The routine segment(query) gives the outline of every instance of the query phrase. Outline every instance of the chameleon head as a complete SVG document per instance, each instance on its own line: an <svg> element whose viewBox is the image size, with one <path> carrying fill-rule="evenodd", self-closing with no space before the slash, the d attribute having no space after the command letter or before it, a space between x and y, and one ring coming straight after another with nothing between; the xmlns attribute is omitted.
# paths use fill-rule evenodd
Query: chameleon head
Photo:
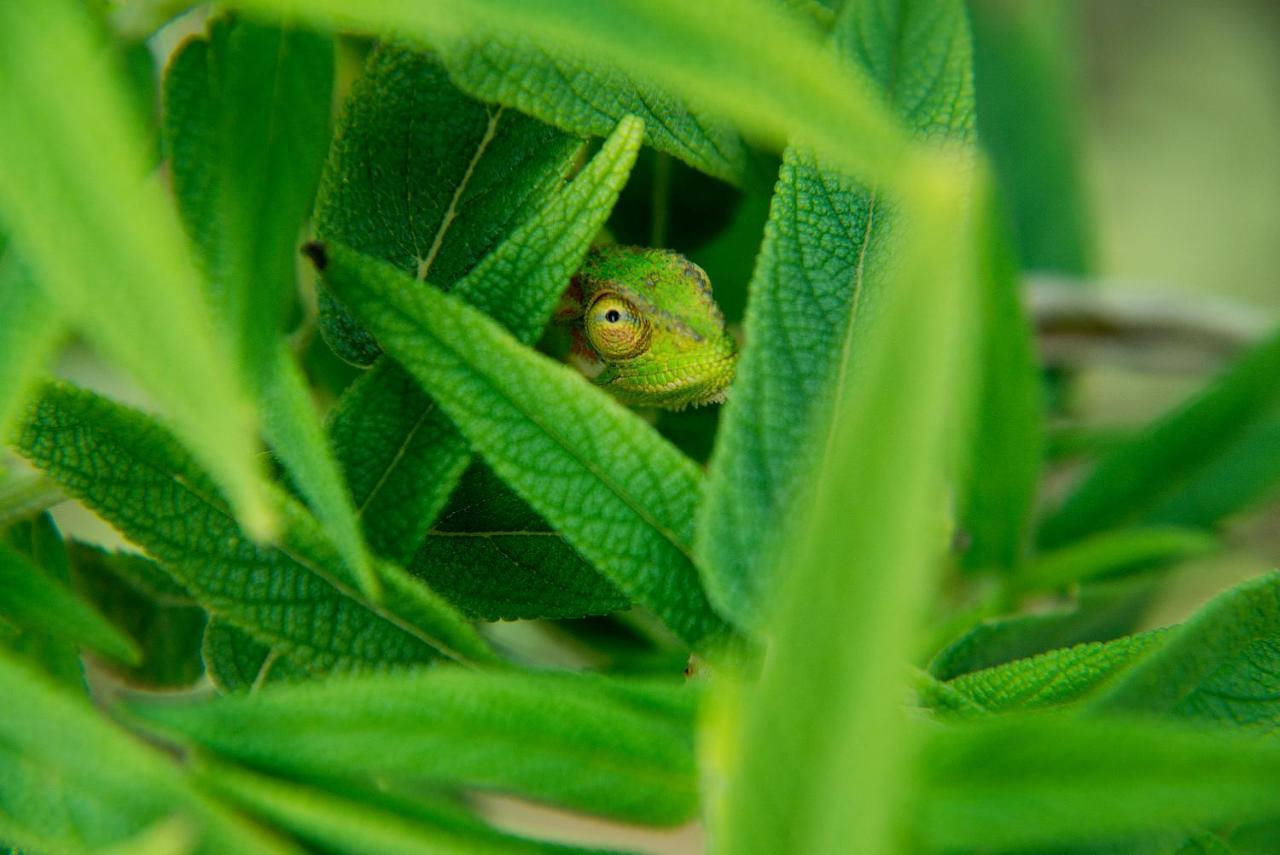
<svg viewBox="0 0 1280 855"><path fill-rule="evenodd" d="M722 401L735 369L736 342L726 330L723 315L713 299L709 279L703 270L677 253L655 249L610 246L593 249L572 282L557 317L573 325L574 359L585 372L626 404L677 409Z"/></svg>

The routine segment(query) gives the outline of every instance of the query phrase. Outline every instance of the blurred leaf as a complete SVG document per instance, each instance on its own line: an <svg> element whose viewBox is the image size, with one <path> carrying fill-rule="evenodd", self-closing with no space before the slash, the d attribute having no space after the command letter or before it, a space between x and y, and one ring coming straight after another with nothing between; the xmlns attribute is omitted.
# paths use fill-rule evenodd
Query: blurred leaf
<svg viewBox="0 0 1280 855"><path fill-rule="evenodd" d="M22 627L66 639L120 661L135 665L141 656L136 644L100 614L72 593L67 587L48 577L20 555L0 545L0 616Z"/></svg>
<svg viewBox="0 0 1280 855"><path fill-rule="evenodd" d="M305 778L437 782L506 791L582 810L646 823L669 824L689 819L696 806L692 724L696 695L684 686L640 681L624 683L587 675L498 673L438 668L269 688L195 704L136 700L130 709L166 733L184 735L210 751L264 768Z"/></svg>
<svg viewBox="0 0 1280 855"><path fill-rule="evenodd" d="M1032 657L962 675L942 685L959 693L974 706L959 711L965 714L1032 710L1072 703L1093 693L1101 685L1158 648L1170 637L1170 630L1158 629L1104 643L1092 642L1055 650Z"/></svg>
<svg viewBox="0 0 1280 855"><path fill-rule="evenodd" d="M814 471L832 451L835 413L840 412L847 365L854 367L854 383L865 382L860 371L869 326L876 321L884 290L893 276L886 260L898 250L886 238L895 226L882 192L855 183L802 149L791 148L785 156L770 214L770 225L752 281L744 333L746 342L712 461L709 492L699 525L698 550L706 565L708 588L717 606L742 624L759 626L762 608L772 601L775 570L790 511L798 505ZM894 3L861 18L851 13L835 33L841 55L860 67L882 86L908 126L921 136L966 140L972 131L972 90L967 32L962 10L934 2L914 11Z"/></svg>
<svg viewBox="0 0 1280 855"><path fill-rule="evenodd" d="M13 522L39 514L66 500L65 494L51 481L38 474L12 474L0 475L0 529L6 528Z"/></svg>
<svg viewBox="0 0 1280 855"><path fill-rule="evenodd" d="M372 4L346 0L244 0L239 5L287 11L322 21L336 14L347 24L371 33L389 30L439 43L460 37L503 39L520 36L522 44L555 53L580 52L575 61L592 62L594 68L614 66L635 80L651 80L692 104L732 119L744 132L778 145L793 138L830 162L865 178L872 175L890 185L907 182L918 154L863 78L851 73L819 42L815 29L798 21L771 0L705 0L699 4L675 0L616 0L610 3L582 3L575 0L545 0L533 5L517 0L432 0L428 2Z"/></svg>
<svg viewBox="0 0 1280 855"><path fill-rule="evenodd" d="M108 551L73 541L70 551L75 587L136 641L142 651L142 664L126 670L120 669L128 681L146 686L183 687L193 685L201 676L199 651L207 617L194 599L154 562L138 554Z"/></svg>
<svg viewBox="0 0 1280 855"><path fill-rule="evenodd" d="M1262 420L1268 419L1280 404L1280 385L1274 381L1280 374L1280 333L1238 359L1225 373L1185 403L1167 414L1138 436L1102 458L1088 476L1043 523L1039 535L1043 546L1057 546L1093 533L1138 522L1173 521L1158 519L1157 509L1176 501L1182 488L1231 452L1232 445ZM1272 471L1271 458L1280 453L1280 446L1272 446L1252 462L1255 466ZM1217 521L1212 518L1182 518L1184 524L1207 525ZM1220 503L1218 508L1229 511L1234 503ZM1256 488L1244 492L1245 497L1256 495Z"/></svg>
<svg viewBox="0 0 1280 855"><path fill-rule="evenodd" d="M466 36L441 42L442 57L454 83L477 98L511 107L580 136L607 136L621 119L632 114L645 122L645 143L709 174L730 182L741 183L748 161L744 144L732 127L722 119L688 103L647 80L623 72L612 66L588 61L559 49L552 53L518 36Z"/></svg>
<svg viewBox="0 0 1280 855"><path fill-rule="evenodd" d="M892 277L884 282L874 320L861 329L858 348L835 347L826 358L839 365L832 428L820 441L827 452L810 500L798 510L803 525L784 549L781 587L769 623L773 638L758 684L742 688L740 704L727 694L724 729L738 740L719 747L708 787L726 789L723 808L712 813L719 852L893 852L899 810L909 788L910 731L900 700L908 660L931 580L946 544L944 475L972 378L962 333L972 325L969 186L954 173L928 175L928 193L914 197L898 226ZM861 59L887 90L896 73L914 91L949 93L946 108L916 125L939 131L966 127L968 38L964 10L958 2L850 5L837 22L835 40L842 50ZM849 822L849 805L857 805L857 822Z"/></svg>
<svg viewBox="0 0 1280 855"><path fill-rule="evenodd" d="M37 632L23 632L7 622L0 621L0 645L23 657L30 663L37 664L45 674L77 692L85 692L87 688L84 665L78 646L64 637ZM42 513L34 517L12 524L2 532L3 540L25 559L28 564L39 571L45 579L59 586L70 586L71 580L67 550L59 530L48 513Z"/></svg>
<svg viewBox="0 0 1280 855"><path fill-rule="evenodd" d="M1043 0L1033 3L1011 3L1000 0L968 0L974 34L974 72L976 80L979 135L993 163L1005 202L1013 220L1016 248L1023 269L1085 275L1093 269L1094 244L1080 155L1082 148L1078 106L1072 78L1082 58L1072 36L1081 7L1062 0Z"/></svg>
<svg viewBox="0 0 1280 855"><path fill-rule="evenodd" d="M488 467L476 462L467 470L445 510L440 515L408 569L466 614L486 620L551 619L610 613L628 608L629 600L611 583L597 573L539 515L504 485Z"/></svg>
<svg viewBox="0 0 1280 855"><path fill-rule="evenodd" d="M0 326L0 444L7 440L12 419L20 409L38 374L52 355L62 335L62 326L53 307L39 290L14 250L0 250L0 318L4 319Z"/></svg>
<svg viewBox="0 0 1280 855"><path fill-rule="evenodd" d="M487 106L456 90L434 56L391 41L373 50L345 105L324 172L316 210L316 234L323 239L336 240L384 260L438 287L449 289L523 221L534 214L568 174L582 141L509 110ZM373 363L379 352L376 341L322 290L321 329L327 341L343 358L363 366Z"/></svg>
<svg viewBox="0 0 1280 855"><path fill-rule="evenodd" d="M27 166L0 171L0 207L13 239L39 285L67 322L82 331L102 353L130 372L164 408L187 445L221 485L245 527L259 537L272 526L264 485L256 462L252 414L241 395L226 352L211 329L201 299L201 287L176 220L168 210L157 182L146 180L145 143L116 68L109 66L84 13L70 0L50 0L41 4L0 5L0 31L5 33L5 50L0 53L0 161Z"/></svg>
<svg viewBox="0 0 1280 855"><path fill-rule="evenodd" d="M269 682L294 679L305 676L306 669L297 667L270 647L255 640L252 636L221 620L212 619L205 628L200 649L200 658L213 685L222 693L255 690Z"/></svg>
<svg viewBox="0 0 1280 855"><path fill-rule="evenodd" d="M228 620L312 671L424 661L439 654L486 659L490 654L469 626L395 568L379 568L388 592L386 607L362 599L314 522L283 496L276 496L286 525L283 543L275 547L256 546L237 528L213 485L160 426L138 413L69 386L47 386L20 435L20 451L168 568L211 615ZM105 466L112 473L110 480L97 477Z"/></svg>
<svg viewBox="0 0 1280 855"><path fill-rule="evenodd" d="M1032 511L1038 488L1043 448L1043 409L1041 379L1032 331L1019 296L1018 268L1010 247L1003 214L992 193L979 201L977 241L980 339L983 350L977 357L981 372L969 457L965 460L957 520L969 542L959 559L969 569L997 569L1010 574L1024 559L1030 544Z"/></svg>
<svg viewBox="0 0 1280 855"><path fill-rule="evenodd" d="M309 214L326 145L334 71L333 45L331 37L239 19L217 18L207 37L188 40L173 60L165 79L165 139L181 214L210 274L211 304L237 346L237 361L247 386L258 393L267 440L335 542L364 592L376 598L378 586L366 555L354 507L296 364L281 339L284 315L296 290L297 247L303 221Z"/></svg>
<svg viewBox="0 0 1280 855"><path fill-rule="evenodd" d="M1270 732L1280 725L1280 654L1280 573L1273 572L1243 583L1215 598L1172 634L1160 649L1134 666L1092 705L1098 711L1123 713L1156 712Z"/></svg>
<svg viewBox="0 0 1280 855"><path fill-rule="evenodd" d="M1280 772L1280 748L1273 743L1237 738L1150 721L1096 721L1044 715L946 727L930 734L919 767L922 780L918 811L910 821L919 846L948 851L1025 849L1062 846L1159 831L1280 816L1280 794L1273 784Z"/></svg>
<svg viewBox="0 0 1280 855"><path fill-rule="evenodd" d="M1048 591L1126 571L1168 563L1196 556L1214 549L1218 544L1218 539L1201 531L1166 527L1127 528L1092 536L1056 550L1045 552L1024 566L1012 583L1019 591Z"/></svg>
<svg viewBox="0 0 1280 855"><path fill-rule="evenodd" d="M492 469L626 595L653 610L677 635L694 647L723 641L728 628L707 603L692 558L692 517L702 488L697 468L638 417L571 369L529 349L485 314L432 288L416 288L396 269L337 244L311 248L328 284L376 331L383 346L413 374ZM623 123L626 133L638 142L639 123Z"/></svg>
<svg viewBox="0 0 1280 855"><path fill-rule="evenodd" d="M86 848L110 845L133 837L141 829L176 814L189 821L200 853L293 853L299 851L281 839L271 837L193 789L166 755L131 738L99 715L90 703L50 684L0 649L0 697L14 699L0 719L0 800L0 832L8 844L48 851L83 852Z"/></svg>
<svg viewBox="0 0 1280 855"><path fill-rule="evenodd" d="M326 851L375 855L505 855L509 853L571 853L585 850L520 838L497 831L476 820L468 820L443 811L426 814L421 805L414 805L412 815L406 805L370 805L316 789L257 775L227 766L203 764L200 777L218 794Z"/></svg>
<svg viewBox="0 0 1280 855"><path fill-rule="evenodd" d="M1081 588L1074 604L1042 612L988 620L974 626L958 638L953 639L934 658L929 667L930 673L941 680L949 680L957 676L1054 649L1087 642L1111 640L1132 631L1146 609L1153 589L1153 580L1148 576L1136 576L1090 584Z"/></svg>

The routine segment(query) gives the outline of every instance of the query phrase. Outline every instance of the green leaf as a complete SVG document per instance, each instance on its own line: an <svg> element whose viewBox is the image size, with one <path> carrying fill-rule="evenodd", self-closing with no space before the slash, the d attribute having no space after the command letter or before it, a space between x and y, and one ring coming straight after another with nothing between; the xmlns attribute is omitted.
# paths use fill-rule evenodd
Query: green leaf
<svg viewBox="0 0 1280 855"><path fill-rule="evenodd" d="M1072 85L1080 55L1074 32L1083 18L1077 5L1060 0L1012 5L998 0L969 0L974 33L974 56L979 134L995 168L1002 194L1013 221L1017 253L1024 269L1082 275L1093 271L1094 241L1084 189L1089 185L1082 174L1080 109Z"/></svg>
<svg viewBox="0 0 1280 855"><path fill-rule="evenodd" d="M29 393L37 375L52 355L61 337L62 325L51 305L32 280L29 272L13 250L0 251L0 317L5 321L0 326L0 443L7 439L11 422Z"/></svg>
<svg viewBox="0 0 1280 855"><path fill-rule="evenodd" d="M692 557L692 519L702 487L696 467L643 421L571 369L527 348L490 318L451 296L429 288L413 289L398 270L336 244L311 248L330 286L378 333L380 343L414 375L492 469L626 595L653 610L674 632L693 647L723 641L728 628L707 603ZM636 139L640 134L637 123L623 126Z"/></svg>
<svg viewBox="0 0 1280 855"><path fill-rule="evenodd" d="M1095 721L1044 715L943 728L930 735L919 764L921 783L918 811L909 819L921 849L951 851L991 851L1084 844L1149 833L1280 816L1280 795L1273 784L1280 773L1280 749L1273 743L1237 738L1150 721Z"/></svg>
<svg viewBox="0 0 1280 855"><path fill-rule="evenodd" d="M282 840L270 836L194 789L167 755L130 737L103 718L87 700L55 687L0 649L0 697L13 700L0 718L0 786L0 831L7 844L49 851L79 851L124 841L163 818L178 814L190 823L197 853L233 852L278 855L299 851Z"/></svg>
<svg viewBox="0 0 1280 855"><path fill-rule="evenodd" d="M296 666L269 647L257 641L250 635L221 620L212 619L205 628L199 655L209 679L218 690L224 693L239 691L255 690L269 682L294 679L307 676L305 669Z"/></svg>
<svg viewBox="0 0 1280 855"><path fill-rule="evenodd" d="M961 710L964 714L1031 710L1074 703L1096 691L1101 685L1158 648L1170 637L1170 630L1158 629L1104 643L1093 642L1056 650L991 668L965 674L943 684L959 693L975 705L973 709Z"/></svg>
<svg viewBox="0 0 1280 855"><path fill-rule="evenodd" d="M863 77L849 71L819 41L813 28L797 21L773 0L705 0L699 4L675 0L631 0L586 4L573 0L545 0L533 5L517 0L432 0L428 2L368 4L347 0L244 0L241 5L287 10L322 21L334 15L371 33L389 30L438 42L460 37L521 38L528 44L558 55L576 50L582 60L616 67L634 79L654 81L679 96L734 121L746 133L778 145L794 138L830 162L865 178L873 175L891 185L916 186L917 168L938 168L934 156L915 149Z"/></svg>
<svg viewBox="0 0 1280 855"><path fill-rule="evenodd" d="M427 810L423 804L370 805L321 790L265 777L227 766L205 763L200 770L202 780L218 794L325 851L356 852L373 855L403 855L410 852L425 855L506 855L510 853L570 853L584 850L521 838L496 831L477 820L467 820L451 812Z"/></svg>
<svg viewBox="0 0 1280 855"><path fill-rule="evenodd" d="M141 656L137 645L100 614L55 580L50 578L14 551L0 545L0 616L22 627L66 639L120 661L135 665Z"/></svg>
<svg viewBox="0 0 1280 855"><path fill-rule="evenodd" d="M541 517L509 489L484 464L476 463L467 470L446 509L441 513L408 569L468 615L486 620L546 619L605 614L629 608L629 600L612 584L597 573Z"/></svg>
<svg viewBox="0 0 1280 855"><path fill-rule="evenodd" d="M1010 574L1025 558L1031 539L1032 508L1037 495L1043 449L1043 422L1042 383L1031 329L1020 301L1018 269L1010 247L1002 212L990 198L980 200L977 242L980 332L983 351L977 359L981 369L973 432L963 474L958 521L969 541L960 561L969 569L997 569Z"/></svg>
<svg viewBox="0 0 1280 855"><path fill-rule="evenodd" d="M1056 546L1099 531L1139 522L1153 522L1156 510L1176 499L1182 487L1231 451L1231 446L1261 420L1270 418L1280 404L1280 386L1273 381L1280 373L1280 334L1274 336L1237 360L1222 376L1138 436L1104 457L1055 512L1044 521L1038 536L1043 546ZM1269 462L1256 461L1257 465L1271 469ZM1199 519L1205 525L1215 520Z"/></svg>
<svg viewBox="0 0 1280 855"><path fill-rule="evenodd" d="M509 110L484 105L454 88L437 58L393 41L374 49L344 108L323 175L316 211L316 234L323 239L338 240L442 288L450 288L518 224L536 212L569 171L582 141ZM340 356L357 364L370 365L378 354L377 342L323 291L321 333Z"/></svg>
<svg viewBox="0 0 1280 855"><path fill-rule="evenodd" d="M1155 712L1270 732L1280 725L1280 704L1275 703L1280 681L1280 573L1270 573L1241 584L1215 598L1169 637L1159 650L1137 664L1092 704L1096 711L1124 713Z"/></svg>
<svg viewBox="0 0 1280 855"><path fill-rule="evenodd" d="M245 527L259 537L272 528L265 486L256 460L253 418L229 365L228 354L212 331L201 299L202 289L183 236L157 182L147 180L146 142L128 103L119 74L93 36L86 12L69 0L52 0L29 7L0 6L0 31L5 32L5 49L0 55L0 161L26 166L0 171L0 212L19 252L59 314L116 364L127 370L162 407L185 442L222 487Z"/></svg>
<svg viewBox="0 0 1280 855"><path fill-rule="evenodd" d="M165 78L165 137L180 211L210 275L210 303L237 346L237 361L247 386L258 394L266 438L342 553L364 592L376 598L378 586L363 545L355 510L300 373L281 338L284 314L296 290L296 247L315 192L326 143L334 69L332 38L299 30L259 24L249 20L220 18L212 24L208 38L188 40L174 59Z"/></svg>
<svg viewBox="0 0 1280 855"><path fill-rule="evenodd" d="M434 782L507 791L576 809L640 822L666 824L687 820L696 805L692 727L696 694L681 685L639 682L621 683L587 675L496 673L439 668L275 687L199 703L132 702L131 710L166 733L181 735L214 752L263 768L306 778Z"/></svg>
<svg viewBox="0 0 1280 855"><path fill-rule="evenodd" d="M726 789L724 809L714 815L718 850L728 852L892 852L898 813L910 787L911 734L899 699L906 686L906 670L932 577L944 551L945 471L972 377L963 335L972 320L972 266L967 186L950 173L938 177L898 222L894 271L882 286L875 322L864 325L858 348L836 347L827 358L838 364L831 428L820 440L827 454L808 502L793 512L798 523L781 553L781 587L768 622L772 641L757 684L725 697L724 729L741 737L722 748L708 787ZM919 118L919 128L965 128L967 32L963 6L955 2L851 4L837 23L836 42L864 62L872 76L887 87L896 72L903 88L930 103L934 93L951 94ZM795 260L796 277L813 267ZM857 805L857 822L849 822L849 805Z"/></svg>
<svg viewBox="0 0 1280 855"><path fill-rule="evenodd" d="M44 633L19 631L14 625L4 622L0 624L0 645L38 665L44 673L78 692L86 690L84 663L77 645L67 640ZM65 586L71 583L67 550L61 535L48 512L6 527L2 539L53 583Z"/></svg>
<svg viewBox="0 0 1280 855"><path fill-rule="evenodd" d="M14 522L42 513L65 500L66 496L55 484L38 474L23 474L12 473L0 476L0 529L6 528Z"/></svg>
<svg viewBox="0 0 1280 855"><path fill-rule="evenodd" d="M480 100L506 105L579 136L607 136L621 119L632 114L645 122L645 143L707 173L733 183L741 183L749 160L742 140L726 121L682 100L649 81L593 61L586 61L560 50L552 53L517 36L493 38L467 36L442 42L440 46L444 62L454 83Z"/></svg>
<svg viewBox="0 0 1280 855"><path fill-rule="evenodd" d="M110 552L73 541L69 547L74 584L93 604L137 641L142 653L141 665L126 670L116 669L129 683L155 687L188 687L201 677L199 654L201 638L206 625L206 615L193 598L156 563L136 553Z"/></svg>
<svg viewBox="0 0 1280 855"><path fill-rule="evenodd" d="M1166 527L1129 528L1092 536L1056 550L1043 553L1023 567L1012 583L1019 591L1043 591L1104 577L1112 574L1169 563L1203 554L1218 546L1218 539L1201 531Z"/></svg>
<svg viewBox="0 0 1280 855"><path fill-rule="evenodd" d="M431 659L439 653L483 660L492 656L470 627L396 568L378 567L387 589L384 607L363 599L312 519L281 495L276 500L286 524L283 543L273 547L255 545L240 531L210 481L160 426L139 414L94 395L65 386L47 386L20 434L19 450L133 541L165 564L210 614L229 621L312 672L354 667L382 667ZM98 477L105 466L113 474L109 480Z"/></svg>
<svg viewBox="0 0 1280 855"><path fill-rule="evenodd" d="M894 229L883 191L859 185L802 149L791 148L785 156L770 214L770 224L751 285L744 335L747 340L712 460L709 493L700 521L698 547L706 566L709 590L717 606L741 623L759 626L762 606L770 602L785 526L777 525L801 500L815 468L832 449L835 413L840 412L846 365L855 371L854 382L861 382L861 355L892 273L885 260L897 250L886 236ZM842 56L860 66L885 89L903 119L919 134L967 140L973 121L967 30L962 10L934 2L913 10L893 2L861 18L850 14L835 34ZM899 53L885 47L901 44Z"/></svg>

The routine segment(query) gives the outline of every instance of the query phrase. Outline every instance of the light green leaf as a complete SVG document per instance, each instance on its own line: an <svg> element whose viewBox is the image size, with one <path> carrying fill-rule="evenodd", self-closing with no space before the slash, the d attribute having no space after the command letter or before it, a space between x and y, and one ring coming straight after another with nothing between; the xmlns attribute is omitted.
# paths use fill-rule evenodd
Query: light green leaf
<svg viewBox="0 0 1280 855"><path fill-rule="evenodd" d="M454 88L436 57L392 41L374 48L345 105L323 175L316 210L316 233L391 263L420 279L448 290L506 237L515 226L536 213L569 172L582 141L512 111L482 104ZM321 332L339 355L355 364L370 365L379 353L376 342L323 290Z"/></svg>
<svg viewBox="0 0 1280 855"><path fill-rule="evenodd" d="M579 556L540 516L514 494L481 462L470 467L408 568L467 615L487 620L546 619L605 614L629 608L629 600Z"/></svg>
<svg viewBox="0 0 1280 855"><path fill-rule="evenodd" d="M46 675L79 692L86 690L84 662L78 646L62 637L36 632L24 632L12 624L0 621L0 643L14 653L21 655L30 663L36 663ZM71 585L71 580L67 549L60 532L49 514L43 513L35 517L9 526L0 534L5 542L48 579L59 585Z"/></svg>
<svg viewBox="0 0 1280 855"><path fill-rule="evenodd" d="M431 811L423 804L367 804L317 789L273 779L231 767L206 763L200 767L201 778L212 791L324 850L373 855L501 855L527 853L580 853L584 850L521 838L496 831L477 820L469 820L451 812Z"/></svg>
<svg viewBox="0 0 1280 855"><path fill-rule="evenodd" d="M1280 374L1280 334L1275 335L1236 361L1224 374L1188 401L1161 418L1140 435L1102 458L1089 475L1043 523L1038 537L1044 546L1056 546L1096 532L1139 522L1160 522L1157 509L1176 499L1182 487L1230 452L1232 445L1262 420L1269 419L1280 404L1280 385L1274 381ZM1199 518L1187 523L1208 524L1216 520Z"/></svg>
<svg viewBox="0 0 1280 855"><path fill-rule="evenodd" d="M207 616L193 598L154 562L137 553L111 552L72 541L69 548L74 586L108 617L136 640L142 652L142 664L126 670L114 669L130 683L151 687L189 687L201 677L199 650Z"/></svg>
<svg viewBox="0 0 1280 855"><path fill-rule="evenodd" d="M1167 527L1129 528L1091 536L1056 550L1045 552L1024 566L1012 583L1019 591L1047 591L1121 572L1168 563L1200 555L1218 546L1218 538L1200 531Z"/></svg>
<svg viewBox="0 0 1280 855"><path fill-rule="evenodd" d="M645 143L725 181L741 184L747 165L747 152L741 139L725 120L691 105L650 82L625 73L612 66L582 60L561 50L551 53L519 37L460 37L440 44L444 62L455 84L479 99L512 107L557 127L581 136L607 136L621 119L632 114L645 122Z"/></svg>
<svg viewBox="0 0 1280 855"><path fill-rule="evenodd" d="M511 792L577 809L646 823L673 824L688 819L696 805L692 724L696 695L685 686L642 682L620 683L586 675L497 673L438 668L267 688L253 694L230 695L202 703L133 702L132 711L164 732L185 737L218 754L290 775L326 779L436 782Z"/></svg>
<svg viewBox="0 0 1280 855"><path fill-rule="evenodd" d="M963 566L973 569L997 569L1009 575L1025 559L1031 539L1032 510L1037 494L1043 450L1043 421L1042 382L1030 324L1020 301L1018 269L1010 247L1002 211L991 197L980 201L977 241L980 334L983 350L977 358L981 373L967 460L963 464L958 522L969 544L960 557Z"/></svg>
<svg viewBox="0 0 1280 855"><path fill-rule="evenodd" d="M909 819L919 847L947 851L1028 849L1103 842L1117 838L1280 816L1280 793L1273 784L1280 774L1280 746L1149 721L1074 719L1043 715L944 728L930 734L920 762L921 788L918 811Z"/></svg>
<svg viewBox="0 0 1280 855"><path fill-rule="evenodd" d="M493 470L627 596L653 610L681 639L694 646L723 641L728 628L707 603L692 557L692 518L702 488L696 467L638 417L569 368L529 349L481 312L436 289L407 287L407 277L391 267L336 244L311 247L328 283L378 335L380 343L413 374ZM638 140L638 122L627 129Z"/></svg>
<svg viewBox="0 0 1280 855"><path fill-rule="evenodd" d="M52 355L61 337L62 326L53 307L32 280L29 272L13 250L0 251L0 318L5 319L0 325L0 443L7 439L11 421L21 407L38 373Z"/></svg>
<svg viewBox="0 0 1280 855"><path fill-rule="evenodd" d="M295 666L287 659L234 626L222 620L211 619L205 629L199 655L209 679L218 690L224 693L246 690L255 690L268 682L304 678L307 670Z"/></svg>
<svg viewBox="0 0 1280 855"><path fill-rule="evenodd" d="M862 383L861 355L893 272L886 267L887 258L897 251L887 236L895 226L884 193L842 177L831 162L820 163L809 153L795 147L786 154L771 209L770 222L751 285L744 335L746 343L711 464L709 494L700 519L698 549L706 564L708 588L717 606L740 622L758 626L772 593L785 519L800 502L815 468L832 449L835 413L840 412L847 370L853 371L851 383ZM837 26L836 39L843 57L861 67L884 88L905 121L919 134L966 140L971 134L973 120L967 27L962 10L934 2L915 9L892 2ZM902 46L897 53L886 52L889 44Z"/></svg>
<svg viewBox="0 0 1280 855"><path fill-rule="evenodd" d="M55 580L50 578L11 549L0 545L0 616L22 627L68 640L129 664L137 664L141 653L136 644L100 614Z"/></svg>
<svg viewBox="0 0 1280 855"><path fill-rule="evenodd" d="M401 0L374 4L343 0L241 0L240 5L288 11L322 22L338 15L345 24L372 32L393 31L439 43L462 36L502 39L518 35L529 45L558 54L576 50L583 61L615 67L634 79L655 81L689 102L727 117L747 133L779 146L793 138L830 162L863 177L873 176L889 185L914 185L917 166L931 158L914 148L867 82L847 69L818 41L817 33L770 0L705 0L699 4L672 0L615 0L609 3L582 3L577 0L545 0L534 5L520 0Z"/></svg>
<svg viewBox="0 0 1280 855"><path fill-rule="evenodd" d="M277 855L299 851L281 839L272 837L194 789L166 754L133 739L100 715L87 700L55 687L0 648L0 696L11 700L0 719L0 794L0 830L7 844L76 852L120 842L176 812L189 821L200 855L229 852Z"/></svg>
<svg viewBox="0 0 1280 855"><path fill-rule="evenodd" d="M1170 637L1170 630L1150 631L1104 643L1092 642L1061 649L987 669L969 673L943 684L960 693L976 706L971 710L959 710L962 714L1003 712L1059 706L1077 701L1096 691L1101 685L1158 648Z"/></svg>
<svg viewBox="0 0 1280 855"><path fill-rule="evenodd" d="M66 496L54 483L38 474L28 474L9 473L0 476L0 528L5 528L16 521L42 513L65 500Z"/></svg>
<svg viewBox="0 0 1280 855"><path fill-rule="evenodd" d="M224 618L313 672L356 667L380 667L427 660L441 652L465 658L490 658L485 646L462 619L396 568L378 567L387 590L385 606L375 605L360 597L349 575L312 518L284 497L277 494L279 512L285 520L284 543L276 547L255 546L236 526L215 488L161 427L140 414L67 386L49 386L43 392L20 435L19 450L128 537L161 561L213 616ZM97 477L108 466L111 479Z"/></svg>
<svg viewBox="0 0 1280 855"><path fill-rule="evenodd" d="M1273 572L1243 583L1215 598L1172 634L1160 649L1134 666L1093 703L1094 710L1121 713L1155 712L1270 732L1280 725L1280 705L1276 701L1280 685L1280 573Z"/></svg>
<svg viewBox="0 0 1280 855"><path fill-rule="evenodd" d="M0 209L14 244L60 315L114 362L131 373L163 408L188 446L226 491L232 506L250 533L260 537L272 528L265 487L256 460L252 414L228 366L230 356L213 331L201 299L202 288L175 217L167 207L158 182L147 180L146 145L116 69L95 39L86 12L69 0L50 0L44 3L0 6L0 31L5 32L5 50L0 53L0 161L17 166L0 171Z"/></svg>

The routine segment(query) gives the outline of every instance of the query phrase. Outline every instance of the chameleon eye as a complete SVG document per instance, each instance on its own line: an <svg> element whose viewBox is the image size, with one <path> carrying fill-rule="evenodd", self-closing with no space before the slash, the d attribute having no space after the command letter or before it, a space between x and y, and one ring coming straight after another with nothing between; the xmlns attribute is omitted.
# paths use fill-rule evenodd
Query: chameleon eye
<svg viewBox="0 0 1280 855"><path fill-rule="evenodd" d="M585 330L591 346L601 358L607 361L618 361L633 358L648 350L651 334L650 324L637 307L617 294L606 292L597 296L588 309L585 318Z"/></svg>

